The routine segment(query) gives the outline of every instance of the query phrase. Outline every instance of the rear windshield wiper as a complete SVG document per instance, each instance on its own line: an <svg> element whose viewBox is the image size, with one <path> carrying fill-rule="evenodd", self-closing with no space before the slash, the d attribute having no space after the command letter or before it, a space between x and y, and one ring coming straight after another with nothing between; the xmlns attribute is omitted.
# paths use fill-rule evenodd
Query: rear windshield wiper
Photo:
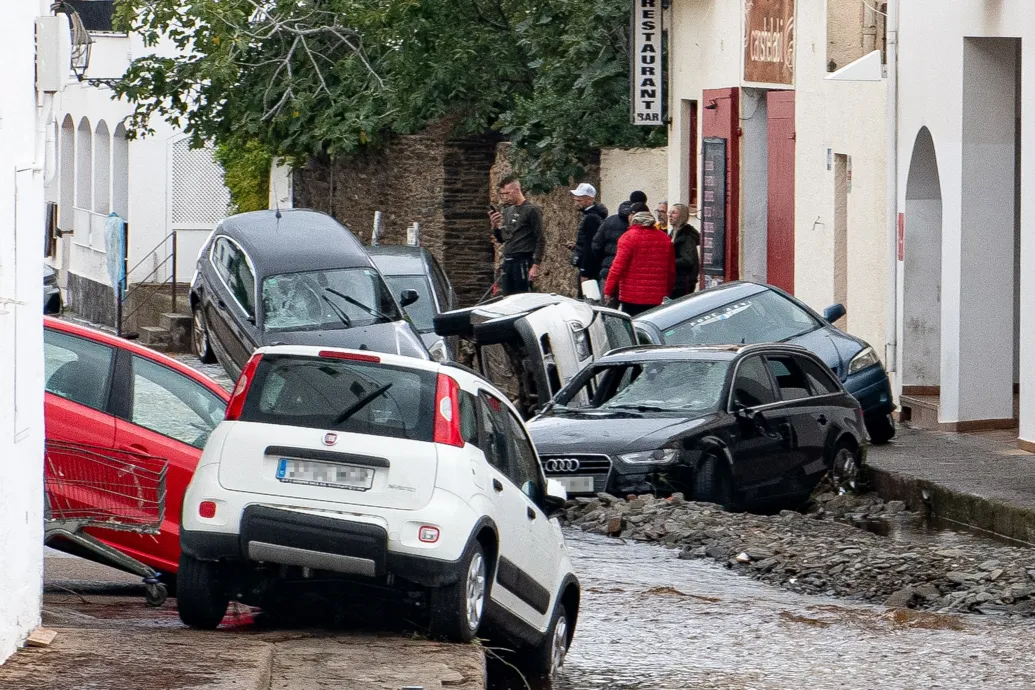
<svg viewBox="0 0 1035 690"><path fill-rule="evenodd" d="M333 422L335 426L343 423L375 399L382 395L392 387L393 383L387 383L358 400L349 406L336 417Z"/></svg>
<svg viewBox="0 0 1035 690"><path fill-rule="evenodd" d="M394 320L391 317L370 306L364 304L353 298L330 287L324 287L325 291L335 295L345 300L354 306L365 311L371 315L389 322Z"/></svg>

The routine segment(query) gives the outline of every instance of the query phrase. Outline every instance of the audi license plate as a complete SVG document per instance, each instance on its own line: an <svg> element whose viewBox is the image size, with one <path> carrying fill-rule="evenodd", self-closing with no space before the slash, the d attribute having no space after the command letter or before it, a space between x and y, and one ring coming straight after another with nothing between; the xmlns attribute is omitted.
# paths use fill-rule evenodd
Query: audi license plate
<svg viewBox="0 0 1035 690"><path fill-rule="evenodd" d="M568 494L581 493L594 493L594 478L590 476L571 476L559 477L555 476L550 478L552 478L559 482Z"/></svg>
<svg viewBox="0 0 1035 690"><path fill-rule="evenodd" d="M315 461L287 458L280 458L276 477L282 482L320 486L358 491L366 491L372 487L374 470L369 468Z"/></svg>

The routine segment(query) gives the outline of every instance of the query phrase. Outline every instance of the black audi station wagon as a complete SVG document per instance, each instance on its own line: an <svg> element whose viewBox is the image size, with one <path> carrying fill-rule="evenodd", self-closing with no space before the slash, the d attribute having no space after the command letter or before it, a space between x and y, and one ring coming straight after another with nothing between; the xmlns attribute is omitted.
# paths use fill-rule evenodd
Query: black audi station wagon
<svg viewBox="0 0 1035 690"><path fill-rule="evenodd" d="M560 481L570 495L592 495L603 490L615 495L684 493L688 497L733 508L792 506L803 500L829 471L838 485L853 486L865 458L867 439L861 407L817 356L798 346L766 344L722 347L631 347L609 353L582 371L528 424L547 477Z"/></svg>

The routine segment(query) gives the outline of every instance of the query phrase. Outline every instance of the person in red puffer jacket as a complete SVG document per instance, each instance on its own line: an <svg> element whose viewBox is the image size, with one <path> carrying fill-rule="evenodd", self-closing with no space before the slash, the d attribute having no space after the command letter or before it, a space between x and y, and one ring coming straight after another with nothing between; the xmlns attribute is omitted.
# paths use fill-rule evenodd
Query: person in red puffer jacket
<svg viewBox="0 0 1035 690"><path fill-rule="evenodd" d="M675 256L672 242L665 232L656 228L656 220L650 212L642 211L630 217L630 228L619 238L616 256L609 271L604 291L605 303L613 301L616 295L623 311L633 316L659 305L671 292L675 283Z"/></svg>

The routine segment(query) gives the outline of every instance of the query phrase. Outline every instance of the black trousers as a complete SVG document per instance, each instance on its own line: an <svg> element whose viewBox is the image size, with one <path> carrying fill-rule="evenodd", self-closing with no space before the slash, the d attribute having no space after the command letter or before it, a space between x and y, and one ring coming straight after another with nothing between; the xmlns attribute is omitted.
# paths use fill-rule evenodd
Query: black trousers
<svg viewBox="0 0 1035 690"><path fill-rule="evenodd" d="M504 256L502 267L502 294L509 295L528 292L532 291L532 286L528 279L528 274L533 262L532 254L518 254L511 256Z"/></svg>
<svg viewBox="0 0 1035 690"><path fill-rule="evenodd" d="M659 305L644 305L628 303L621 303L621 311L622 311L634 317L641 313L642 313Z"/></svg>

